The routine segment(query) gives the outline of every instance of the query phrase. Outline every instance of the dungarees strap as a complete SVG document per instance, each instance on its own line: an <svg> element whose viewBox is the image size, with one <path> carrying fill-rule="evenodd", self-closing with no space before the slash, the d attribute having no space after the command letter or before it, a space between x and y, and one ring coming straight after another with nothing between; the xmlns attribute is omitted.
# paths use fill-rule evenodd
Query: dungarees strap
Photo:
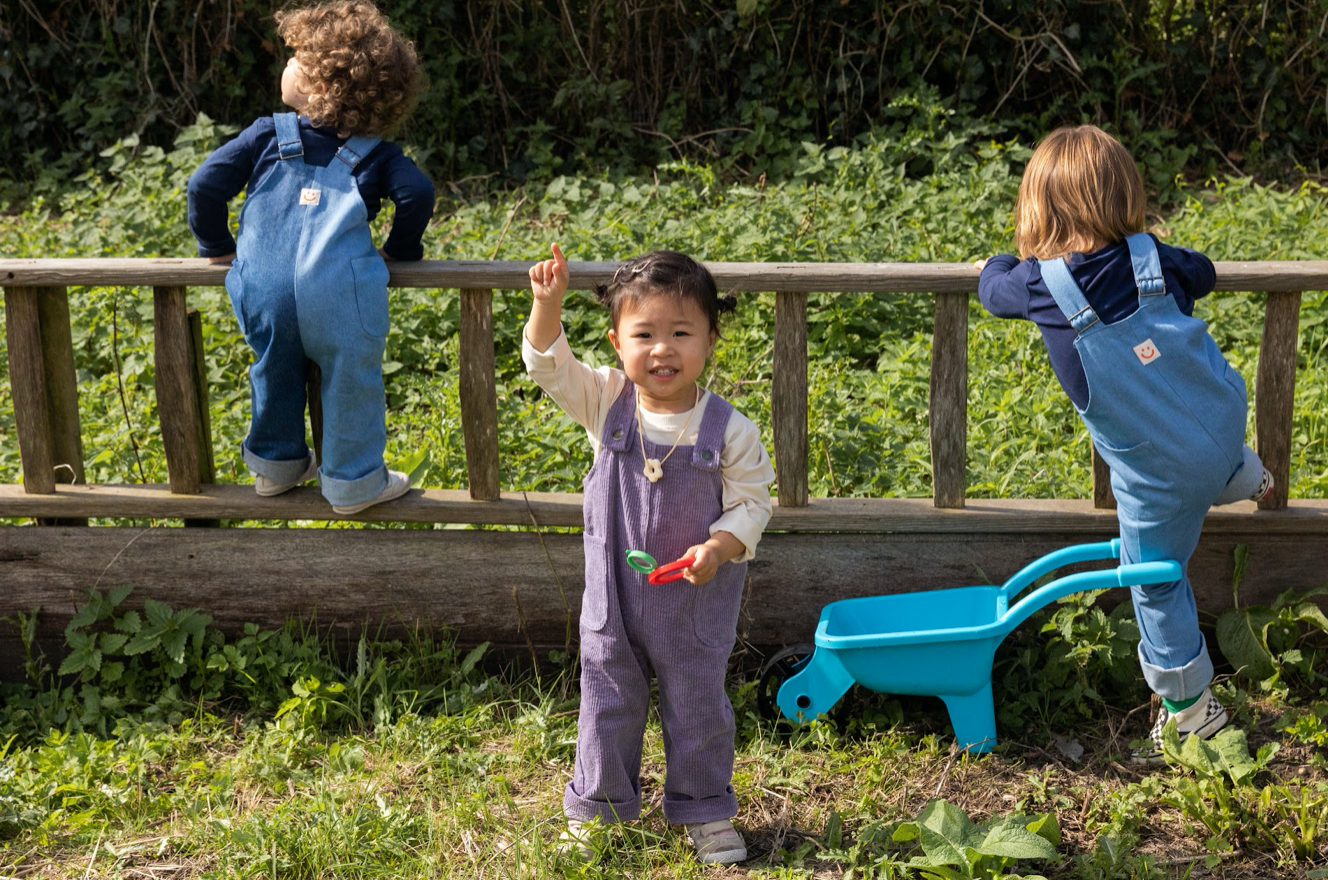
<svg viewBox="0 0 1328 880"><path fill-rule="evenodd" d="M1081 334L1100 320L1086 300L1078 284L1074 280L1064 258L1039 262L1042 276L1052 296L1074 330ZM1127 236L1126 242L1130 252L1132 268L1141 305L1146 297L1165 295L1166 289L1157 249L1151 237L1143 233Z"/></svg>
<svg viewBox="0 0 1328 880"><path fill-rule="evenodd" d="M298 115L292 112L273 115L279 155L280 159L285 160L303 157L303 147L299 132Z"/></svg>
<svg viewBox="0 0 1328 880"><path fill-rule="evenodd" d="M1151 237L1143 233L1139 233L1127 237L1126 241L1130 251L1133 271L1141 302L1146 297L1166 294L1166 288L1160 264L1160 258L1156 247Z"/></svg>
<svg viewBox="0 0 1328 880"><path fill-rule="evenodd" d="M719 468L725 430L733 410L731 404L710 392L710 400L706 403L703 418L693 450L691 460L693 467L707 471L715 471Z"/></svg>
<svg viewBox="0 0 1328 880"><path fill-rule="evenodd" d="M381 138L370 136L353 136L346 141L334 156L345 165L348 171L353 171L358 164L381 142Z"/></svg>

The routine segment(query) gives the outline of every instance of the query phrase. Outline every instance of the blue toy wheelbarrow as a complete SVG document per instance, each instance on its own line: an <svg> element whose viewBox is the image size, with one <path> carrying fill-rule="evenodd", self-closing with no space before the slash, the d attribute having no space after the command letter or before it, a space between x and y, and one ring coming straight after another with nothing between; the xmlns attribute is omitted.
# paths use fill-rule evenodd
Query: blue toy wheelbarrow
<svg viewBox="0 0 1328 880"><path fill-rule="evenodd" d="M823 608L815 634L815 647L793 646L770 658L762 672L757 695L774 693L778 711L789 720L804 721L829 712L854 683L884 693L940 697L946 704L958 743L971 752L987 752L997 743L991 678L994 653L1002 639L1029 616L1056 599L1086 590L1177 581L1182 575L1181 565L1173 561L1139 563L1057 577L1014 602L1019 593L1038 579L1068 564L1120 558L1120 540L1062 548L1029 564L1000 586L977 586L859 598L831 603Z"/></svg>

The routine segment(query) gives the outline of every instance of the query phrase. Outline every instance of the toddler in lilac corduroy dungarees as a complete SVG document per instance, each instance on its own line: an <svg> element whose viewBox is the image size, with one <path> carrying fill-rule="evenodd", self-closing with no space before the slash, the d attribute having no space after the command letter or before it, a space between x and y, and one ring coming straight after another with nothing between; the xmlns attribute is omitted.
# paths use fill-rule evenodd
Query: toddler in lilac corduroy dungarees
<svg viewBox="0 0 1328 880"><path fill-rule="evenodd" d="M738 810L731 783L735 724L724 686L749 557L771 510L766 487L774 475L754 425L718 396L700 390L696 381L717 335L717 314L733 302L719 299L708 271L684 255L662 251L628 260L599 294L614 312L612 338L624 368L594 370L576 362L559 327L560 303L568 282L568 265L555 245L554 257L530 270L536 300L522 349L533 378L590 433L597 455L584 484L585 589L580 619L582 691L575 770L563 798L571 842L584 847L583 823L635 820L641 812L640 766L652 675L658 684L666 764L662 811L669 822L686 825L702 861L733 862L745 858L745 846L729 820ZM656 585L628 564L628 550L643 550L661 564L693 555L684 580Z"/></svg>

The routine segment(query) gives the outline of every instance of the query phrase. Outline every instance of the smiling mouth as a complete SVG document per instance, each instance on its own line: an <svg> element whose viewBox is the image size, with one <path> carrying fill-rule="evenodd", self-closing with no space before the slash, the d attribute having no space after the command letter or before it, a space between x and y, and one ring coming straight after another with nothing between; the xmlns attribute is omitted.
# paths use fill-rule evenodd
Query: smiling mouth
<svg viewBox="0 0 1328 880"><path fill-rule="evenodd" d="M678 374L678 370L670 368L657 368L649 371L651 375L663 378L669 378Z"/></svg>

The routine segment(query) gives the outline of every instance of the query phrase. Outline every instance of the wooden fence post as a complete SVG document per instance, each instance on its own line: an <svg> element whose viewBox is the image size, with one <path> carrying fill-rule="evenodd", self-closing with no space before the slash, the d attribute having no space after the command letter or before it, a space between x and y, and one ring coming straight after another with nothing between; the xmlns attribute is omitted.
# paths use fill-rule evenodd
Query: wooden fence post
<svg viewBox="0 0 1328 880"><path fill-rule="evenodd" d="M1302 297L1301 292L1271 292L1267 294L1263 332L1257 367L1255 415L1257 452L1276 483L1270 496L1259 503L1260 509L1281 509L1287 507L1295 379L1299 313Z"/></svg>
<svg viewBox="0 0 1328 880"><path fill-rule="evenodd" d="M185 302L185 288L176 286L154 286L155 384L158 412L167 462L171 493L179 494L198 494L201 490L206 466L205 443L210 449L210 442L205 440L201 404L202 393L199 387L192 332Z"/></svg>
<svg viewBox="0 0 1328 880"><path fill-rule="evenodd" d="M1110 465L1100 456L1090 436L1090 442L1092 469L1092 495L1094 507L1098 509L1116 509L1117 504L1110 480Z"/></svg>
<svg viewBox="0 0 1328 880"><path fill-rule="evenodd" d="M477 500L492 501L500 499L494 342L492 319L492 291L487 289L461 289L460 294L460 323L459 392L471 498Z"/></svg>
<svg viewBox="0 0 1328 880"><path fill-rule="evenodd" d="M803 507L808 504L808 387L807 310L808 294L804 292L776 292L776 300L771 402L774 438L774 453L777 466L777 496L781 508Z"/></svg>
<svg viewBox="0 0 1328 880"><path fill-rule="evenodd" d="M967 356L968 293L941 293L936 295L930 381L930 441L933 475L933 504L939 508L963 508L965 504L966 480Z"/></svg>
<svg viewBox="0 0 1328 880"><path fill-rule="evenodd" d="M50 444L50 421L44 377L37 289L13 287L5 289L5 300L10 381L22 464L24 489L28 494L48 494L54 491L55 482Z"/></svg>
<svg viewBox="0 0 1328 880"><path fill-rule="evenodd" d="M323 412L321 402L321 370L319 366L311 361L309 367L306 383L307 407L311 434L315 458L321 467L322 459L323 423Z"/></svg>

